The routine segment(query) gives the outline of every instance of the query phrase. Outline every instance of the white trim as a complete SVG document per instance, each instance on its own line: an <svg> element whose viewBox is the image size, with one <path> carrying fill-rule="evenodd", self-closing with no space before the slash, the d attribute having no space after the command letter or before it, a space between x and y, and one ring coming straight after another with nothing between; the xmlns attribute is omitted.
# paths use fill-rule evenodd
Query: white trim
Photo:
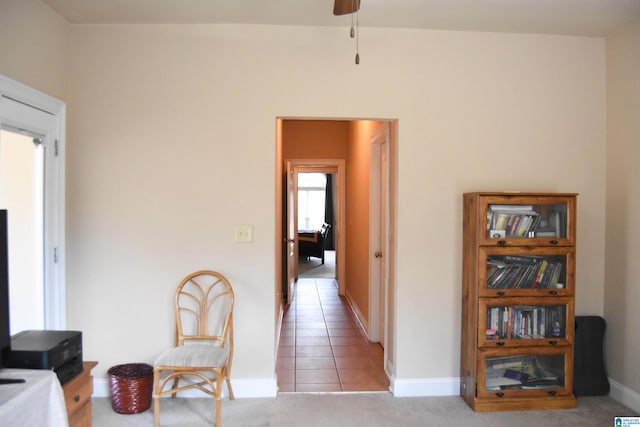
<svg viewBox="0 0 640 427"><path fill-rule="evenodd" d="M264 379L241 379L231 380L234 394L235 397L242 398L276 397L278 390L277 382L275 378L268 378Z"/></svg>
<svg viewBox="0 0 640 427"><path fill-rule="evenodd" d="M232 379L231 382L235 398L255 398L276 397L278 389L275 378L268 378L266 379ZM110 397L110 389L109 380L104 378L94 378L93 383L93 390L92 397ZM207 397L205 393L195 390L179 393L177 396L187 398L200 398ZM229 397L225 386L223 389L223 399Z"/></svg>
<svg viewBox="0 0 640 427"><path fill-rule="evenodd" d="M280 338L282 330L284 313L284 308L282 304L280 304L278 318L276 328L276 334L275 339L276 339L274 351L274 360L276 360L279 349L280 343Z"/></svg>
<svg viewBox="0 0 640 427"><path fill-rule="evenodd" d="M442 396L458 396L460 393L460 378L424 378L422 379L393 379L390 387L392 394L396 397L419 397Z"/></svg>
<svg viewBox="0 0 640 427"><path fill-rule="evenodd" d="M17 81L11 79L3 75L0 75L0 92L4 95L40 109L55 115L59 113L62 108L63 110L66 104L62 101L57 99Z"/></svg>
<svg viewBox="0 0 640 427"><path fill-rule="evenodd" d="M65 153L66 103L21 83L0 75L0 102L27 105L51 114L53 123L52 128L44 129L31 129L29 117L20 117L7 121L8 125L22 127L27 130L43 133L48 146L45 150L45 193L44 208L45 212L44 227L44 260L45 328L50 329L66 329L66 287L65 256L66 252L65 235ZM58 259L54 261L54 250Z"/></svg>
<svg viewBox="0 0 640 427"><path fill-rule="evenodd" d="M630 408L636 412L640 412L640 393L637 392L610 378L609 377L610 389L609 397L626 406Z"/></svg>
<svg viewBox="0 0 640 427"><path fill-rule="evenodd" d="M369 332L369 326L367 322L365 317L359 308L357 304L356 304L348 291L346 291L345 296L346 301L355 317L358 324L361 330L365 335L369 341L368 330Z"/></svg>

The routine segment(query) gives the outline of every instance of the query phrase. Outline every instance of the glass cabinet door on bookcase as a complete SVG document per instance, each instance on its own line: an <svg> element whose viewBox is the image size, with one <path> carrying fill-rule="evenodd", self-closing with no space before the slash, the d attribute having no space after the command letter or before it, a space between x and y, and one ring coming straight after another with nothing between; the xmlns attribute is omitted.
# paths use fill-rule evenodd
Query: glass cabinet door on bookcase
<svg viewBox="0 0 640 427"><path fill-rule="evenodd" d="M486 297L529 296L560 296L573 295L575 280L574 276L575 252L574 247L540 247L536 248L526 247L480 247L478 255L479 269L479 296Z"/></svg>
<svg viewBox="0 0 640 427"><path fill-rule="evenodd" d="M570 395L572 391L570 385L572 381L572 354L569 348L559 348L557 349L540 349L528 352L521 349L512 349L509 354L490 349L480 353L478 392L478 397L489 397L499 399L513 397Z"/></svg>
<svg viewBox="0 0 640 427"><path fill-rule="evenodd" d="M570 197L544 196L489 196L482 199L479 211L487 214L482 220L484 226L479 229L481 244L514 245L521 246L525 245L536 246L544 245L561 246L574 245L576 226L570 219L575 217L575 198Z"/></svg>
<svg viewBox="0 0 640 427"><path fill-rule="evenodd" d="M536 346L542 347L547 346L553 347L570 345L573 341L573 333L572 322L568 321L573 318L574 313L573 298L521 298L481 299L479 303L478 342L479 347L490 348Z"/></svg>

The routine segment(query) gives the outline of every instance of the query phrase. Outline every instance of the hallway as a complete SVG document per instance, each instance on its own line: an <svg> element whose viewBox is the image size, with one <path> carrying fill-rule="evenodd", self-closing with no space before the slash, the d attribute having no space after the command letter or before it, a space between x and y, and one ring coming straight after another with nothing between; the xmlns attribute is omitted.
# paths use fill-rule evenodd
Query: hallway
<svg viewBox="0 0 640 427"><path fill-rule="evenodd" d="M383 369L383 349L379 344L368 342L355 319L349 305L338 295L337 284L334 279L322 278L300 278L297 283L294 300L284 315L276 366L279 392L329 392L352 391L388 391L389 381Z"/></svg>

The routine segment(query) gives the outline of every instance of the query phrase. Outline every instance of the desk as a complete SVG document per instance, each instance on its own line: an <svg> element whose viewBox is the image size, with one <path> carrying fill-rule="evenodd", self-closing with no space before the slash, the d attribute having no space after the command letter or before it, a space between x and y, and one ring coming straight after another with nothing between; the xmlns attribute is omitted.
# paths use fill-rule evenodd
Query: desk
<svg viewBox="0 0 640 427"><path fill-rule="evenodd" d="M3 427L19 427L32 426L55 427L68 427L67 412L63 390L54 371L46 370L2 369L0 373L0 378L20 378L25 379L26 383L0 385L0 419Z"/></svg>
<svg viewBox="0 0 640 427"><path fill-rule="evenodd" d="M90 360L83 363L83 371L70 381L66 383L63 387L68 417L69 427L91 427L92 423L91 413L92 415L91 398L93 386L91 371L98 363Z"/></svg>

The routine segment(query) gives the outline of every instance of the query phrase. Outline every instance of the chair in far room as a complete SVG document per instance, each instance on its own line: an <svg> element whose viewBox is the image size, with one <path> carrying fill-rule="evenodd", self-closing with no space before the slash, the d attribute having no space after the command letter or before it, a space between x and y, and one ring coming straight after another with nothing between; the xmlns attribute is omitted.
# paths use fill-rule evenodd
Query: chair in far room
<svg viewBox="0 0 640 427"><path fill-rule="evenodd" d="M175 333L175 346L161 354L154 362L154 385L153 390L155 427L159 426L161 397L170 395L176 398L176 393L192 389L198 389L213 397L216 403L215 410L216 427L221 426L221 397L225 381L230 399L234 399L229 377L233 353L233 322L234 292L228 280L220 273L208 270L202 270L191 274L184 278L176 289L174 302L176 326Z"/></svg>
<svg viewBox="0 0 640 427"><path fill-rule="evenodd" d="M316 257L321 259L321 263L324 264L325 260L325 240L331 226L330 224L324 223L320 230L298 230L298 238L299 246L298 244L299 256L308 259L311 257Z"/></svg>

